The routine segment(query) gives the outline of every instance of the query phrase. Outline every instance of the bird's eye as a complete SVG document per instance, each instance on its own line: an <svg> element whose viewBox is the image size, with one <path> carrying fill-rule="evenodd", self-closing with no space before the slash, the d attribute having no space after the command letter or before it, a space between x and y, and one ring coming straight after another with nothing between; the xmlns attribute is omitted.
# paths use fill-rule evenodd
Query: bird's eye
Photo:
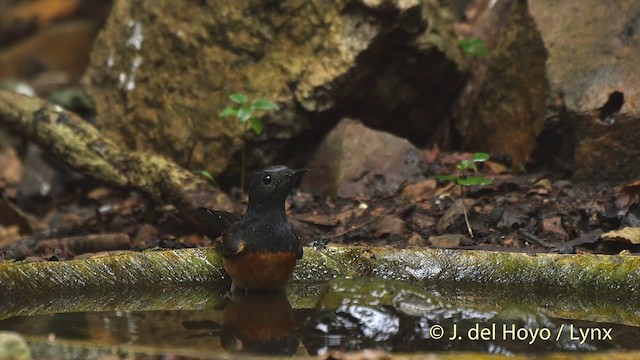
<svg viewBox="0 0 640 360"><path fill-rule="evenodd" d="M263 176L262 183L265 185L270 185L272 182L272 177L269 175L267 174Z"/></svg>

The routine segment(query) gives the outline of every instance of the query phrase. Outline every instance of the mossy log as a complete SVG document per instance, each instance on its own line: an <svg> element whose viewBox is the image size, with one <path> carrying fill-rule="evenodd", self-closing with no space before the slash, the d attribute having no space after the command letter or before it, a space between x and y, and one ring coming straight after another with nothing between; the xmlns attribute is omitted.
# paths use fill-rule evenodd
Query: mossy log
<svg viewBox="0 0 640 360"><path fill-rule="evenodd" d="M296 268L292 284L320 284L337 277L355 278L368 277L403 280L422 286L440 285L479 289L486 285L497 289L509 288L511 292L578 295L590 300L599 299L604 301L631 302L637 301L640 282L640 258L632 256L530 254L497 252L421 249L407 249L348 247L331 247L323 250L305 249L305 255ZM36 302L44 296L108 292L127 293L136 289L145 289L152 294L182 286L202 286L220 289L220 285L228 286L228 279L222 268L221 256L215 248L201 248L163 251L130 252L99 258L58 262L8 263L0 264L0 300L6 313L0 314L6 316L12 312L10 304L25 307L23 301Z"/></svg>
<svg viewBox="0 0 640 360"><path fill-rule="evenodd" d="M40 99L0 90L0 125L5 125L24 136L83 174L93 177L111 185L138 190L161 202L172 204L184 211L200 206L231 210L233 204L226 195L212 187L204 178L184 169L165 158L157 155L126 150L121 148L100 133L98 129L75 114Z"/></svg>

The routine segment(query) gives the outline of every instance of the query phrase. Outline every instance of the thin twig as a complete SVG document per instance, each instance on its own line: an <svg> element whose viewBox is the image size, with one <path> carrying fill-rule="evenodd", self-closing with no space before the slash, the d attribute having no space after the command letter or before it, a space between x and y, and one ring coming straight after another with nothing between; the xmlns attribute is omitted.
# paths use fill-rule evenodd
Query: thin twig
<svg viewBox="0 0 640 360"><path fill-rule="evenodd" d="M468 217L466 209L465 201L464 188L461 184L460 186L461 188L462 204L463 212L468 232L471 238L474 238L474 236Z"/></svg>
<svg viewBox="0 0 640 360"><path fill-rule="evenodd" d="M538 237L528 232L524 231L523 232L524 236L541 246L547 248L551 248L555 246L546 242Z"/></svg>
<svg viewBox="0 0 640 360"><path fill-rule="evenodd" d="M393 207L393 208L377 216L366 221L340 233L321 238L321 240L327 240L335 238L346 235L350 232L357 230L374 222L379 220L383 217L388 215L395 211L398 207Z"/></svg>
<svg viewBox="0 0 640 360"><path fill-rule="evenodd" d="M350 229L344 231L340 233L336 234L326 237L320 238L323 240L327 240L343 236L350 232L354 231L365 226L370 224L378 220L383 216L388 214L382 214L377 217L370 219L365 222L355 226Z"/></svg>

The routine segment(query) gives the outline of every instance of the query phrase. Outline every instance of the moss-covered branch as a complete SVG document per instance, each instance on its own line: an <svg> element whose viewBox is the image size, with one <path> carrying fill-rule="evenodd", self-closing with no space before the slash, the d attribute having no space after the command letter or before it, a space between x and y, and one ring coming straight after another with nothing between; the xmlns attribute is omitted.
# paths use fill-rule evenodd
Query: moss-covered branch
<svg viewBox="0 0 640 360"><path fill-rule="evenodd" d="M593 255L528 254L505 252L471 251L428 249L405 249L348 247L350 248L331 248L320 251L306 250L302 264L296 270L294 277L299 280L325 281L336 276L359 277L366 276L390 279L398 279L424 285L435 284L445 284L459 286L470 284L477 286L488 285L495 288L506 287L520 287L526 292L540 291L546 293L583 293L589 297L602 296L614 296L618 298L640 298L640 257L630 256Z"/></svg>
<svg viewBox="0 0 640 360"><path fill-rule="evenodd" d="M294 274L293 284L319 284L335 277L373 277L403 280L424 286L435 285L479 288L490 286L494 292L507 289L525 294L577 294L592 301L617 299L615 301L632 303L639 297L640 275L640 258L632 256L568 255L547 254L531 255L517 253L501 253L478 251L458 251L454 250L370 248L350 247L346 248L330 248L323 250L307 249ZM215 287L222 284L228 286L219 253L215 248L128 253L100 258L59 262L9 263L0 264L0 301L6 311L0 317L10 315L16 308L7 304L25 307L22 301L37 302L44 297L55 294L126 292L141 288L153 292L185 285Z"/></svg>
<svg viewBox="0 0 640 360"><path fill-rule="evenodd" d="M227 196L211 187L204 178L193 174L161 156L124 150L105 137L93 126L76 115L43 100L10 92L0 91L0 125L5 125L20 133L44 149L54 154L58 158L84 174L116 186L134 188L149 195L156 200L173 204L182 209L190 209L200 206L205 206L230 210L232 205Z"/></svg>

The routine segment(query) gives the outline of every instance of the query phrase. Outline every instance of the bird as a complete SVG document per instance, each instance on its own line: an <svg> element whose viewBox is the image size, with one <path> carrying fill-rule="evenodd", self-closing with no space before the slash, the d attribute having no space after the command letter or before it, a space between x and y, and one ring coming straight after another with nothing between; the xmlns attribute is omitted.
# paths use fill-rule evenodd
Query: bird
<svg viewBox="0 0 640 360"><path fill-rule="evenodd" d="M243 297L227 303L222 313L222 324L220 328L220 342L223 349L232 352L241 352L268 355L286 355L291 356L296 353L300 342L296 330L297 326L296 313L291 307L285 292L261 293L252 292Z"/></svg>
<svg viewBox="0 0 640 360"><path fill-rule="evenodd" d="M208 209L203 207L199 208L197 218L200 223L205 223L210 230L208 235L222 234L220 243L223 257L223 265L232 281L231 294L241 291L263 291L270 292L283 290L292 274L297 260L302 258L303 252L301 243L285 213L285 200L291 190L297 182L309 169L293 170L283 165L272 165L254 175L249 184L249 201L246 212L241 218L227 212Z"/></svg>

